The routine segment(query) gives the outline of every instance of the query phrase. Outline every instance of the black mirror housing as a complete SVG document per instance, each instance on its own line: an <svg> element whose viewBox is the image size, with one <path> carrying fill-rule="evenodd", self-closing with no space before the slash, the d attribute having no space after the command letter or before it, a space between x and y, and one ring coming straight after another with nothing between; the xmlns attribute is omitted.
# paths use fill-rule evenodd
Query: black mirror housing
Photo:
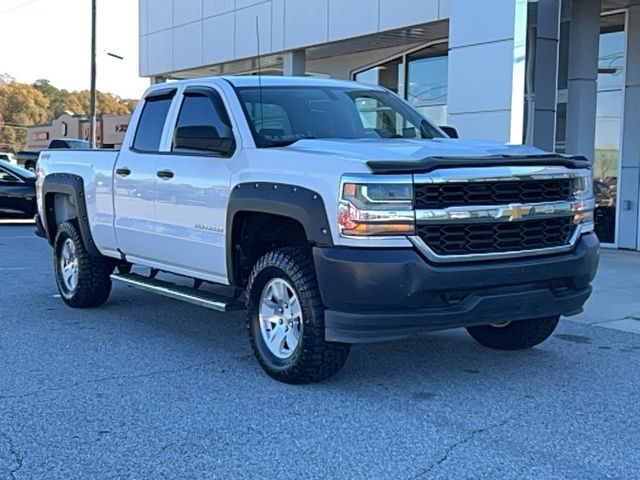
<svg viewBox="0 0 640 480"><path fill-rule="evenodd" d="M440 129L446 133L448 137L457 139L459 136L458 132L456 128L451 126L440 126Z"/></svg>
<svg viewBox="0 0 640 480"><path fill-rule="evenodd" d="M173 145L173 150L191 150L199 152L210 152L222 155L231 155L235 148L235 141L233 137L229 138L221 138L219 132L214 126L208 125L197 125L195 126L185 126L176 128L174 136Z"/></svg>

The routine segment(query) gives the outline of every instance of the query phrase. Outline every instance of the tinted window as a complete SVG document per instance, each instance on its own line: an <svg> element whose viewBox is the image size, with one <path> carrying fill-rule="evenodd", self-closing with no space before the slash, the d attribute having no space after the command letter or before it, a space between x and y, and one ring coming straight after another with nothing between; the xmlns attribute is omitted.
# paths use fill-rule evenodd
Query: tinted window
<svg viewBox="0 0 640 480"><path fill-rule="evenodd" d="M18 178L8 172L7 172L2 169L0 169L0 183L14 183L19 182Z"/></svg>
<svg viewBox="0 0 640 480"><path fill-rule="evenodd" d="M146 151L159 151L162 134L168 111L172 101L172 96L163 96L161 97L146 99L138 125L134 141L133 148L137 150Z"/></svg>
<svg viewBox="0 0 640 480"><path fill-rule="evenodd" d="M185 96L183 102L178 118L176 128L188 126L211 126L215 127L220 138L231 138L232 134L229 120L221 100L213 91L209 95L190 93Z"/></svg>

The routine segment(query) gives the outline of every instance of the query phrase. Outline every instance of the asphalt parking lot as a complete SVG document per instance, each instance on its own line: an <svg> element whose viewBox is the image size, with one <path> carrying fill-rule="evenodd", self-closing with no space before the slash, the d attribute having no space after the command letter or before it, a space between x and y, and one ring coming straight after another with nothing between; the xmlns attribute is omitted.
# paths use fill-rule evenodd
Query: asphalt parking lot
<svg viewBox="0 0 640 480"><path fill-rule="evenodd" d="M520 478L637 478L640 470L640 335L563 320L554 337L538 348L522 352L497 352L482 348L463 331L443 332L404 342L355 347L342 373L324 384L290 387L269 379L254 360L245 331L243 314L224 315L116 285L108 304L97 310L71 310L57 297L52 272L51 252L46 242L32 235L33 226L0 225L0 479L311 478L495 479Z"/></svg>

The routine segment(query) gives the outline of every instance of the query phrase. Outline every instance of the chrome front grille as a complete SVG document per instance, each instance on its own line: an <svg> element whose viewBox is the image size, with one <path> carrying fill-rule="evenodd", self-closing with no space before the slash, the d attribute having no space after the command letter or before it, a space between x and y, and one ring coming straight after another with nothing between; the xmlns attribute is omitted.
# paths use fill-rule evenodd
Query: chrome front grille
<svg viewBox="0 0 640 480"><path fill-rule="evenodd" d="M421 184L415 186L415 209L439 209L454 206L501 205L515 203L531 203L563 201L571 196L573 180L569 179L549 179L543 180L488 182L477 182L473 183L455 182L440 184Z"/></svg>
<svg viewBox="0 0 640 480"><path fill-rule="evenodd" d="M414 201L416 220L416 234L409 239L430 259L439 262L462 261L526 256L564 251L572 248L583 229L590 227L577 220L577 216L593 208L593 199L588 192L582 195L579 191L590 171L561 167L487 167L443 169L426 174L414 175Z"/></svg>

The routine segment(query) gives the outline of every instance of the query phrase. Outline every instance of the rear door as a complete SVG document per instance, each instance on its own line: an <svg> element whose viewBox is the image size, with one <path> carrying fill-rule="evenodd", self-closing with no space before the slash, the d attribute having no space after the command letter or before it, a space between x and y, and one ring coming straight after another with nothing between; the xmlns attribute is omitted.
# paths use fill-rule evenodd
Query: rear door
<svg viewBox="0 0 640 480"><path fill-rule="evenodd" d="M153 262L161 260L162 254L155 245L156 225L156 213L155 208L157 175L161 146L169 112L176 93L175 87L151 92L143 99L144 103L138 118L132 120L137 127L130 145L123 149L119 155L114 169L114 194L115 228L119 249L132 261Z"/></svg>
<svg viewBox="0 0 640 480"><path fill-rule="evenodd" d="M238 149L223 155L210 152L188 151L175 148L171 141L170 154L160 157L158 167L156 214L158 231L156 241L163 253L167 267L180 273L222 283L227 283L225 248L226 206L228 201L232 168ZM221 138L234 138L236 145L238 141L234 134L229 115L221 92L212 86L189 86L180 95L176 118L172 131L179 127L198 126L215 127Z"/></svg>

